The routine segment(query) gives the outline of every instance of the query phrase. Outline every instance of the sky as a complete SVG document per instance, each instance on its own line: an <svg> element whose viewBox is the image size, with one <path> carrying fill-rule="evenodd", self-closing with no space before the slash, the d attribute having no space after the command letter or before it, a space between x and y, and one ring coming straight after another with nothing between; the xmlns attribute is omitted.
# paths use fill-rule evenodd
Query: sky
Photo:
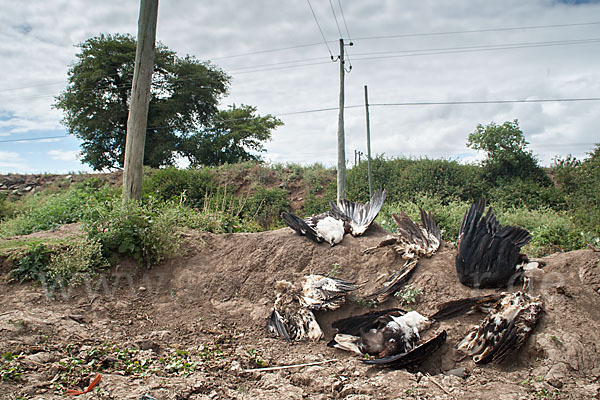
<svg viewBox="0 0 600 400"><path fill-rule="evenodd" d="M348 167L354 164L355 151L367 153L364 85L368 86L372 154L390 157L442 158L474 163L484 156L466 146L467 137L480 124L518 120L531 149L542 165L551 165L553 159L570 155L582 160L600 139L600 1L512 0L399 1L389 0L221 0L217 1L165 0L159 2L157 40L181 56L188 54L213 63L231 76L230 93L219 106L246 104L258 107L258 113L276 115L286 124L274 131L262 157L272 163L288 163L336 165L339 91L339 63L330 59L339 55L339 38L354 45L345 47L347 73L345 77L345 148ZM137 33L139 1L43 0L0 0L0 173L67 173L91 171L91 167L79 162L80 142L61 125L62 113L52 107L56 96L66 87L69 67L76 61L77 44L102 33Z"/></svg>

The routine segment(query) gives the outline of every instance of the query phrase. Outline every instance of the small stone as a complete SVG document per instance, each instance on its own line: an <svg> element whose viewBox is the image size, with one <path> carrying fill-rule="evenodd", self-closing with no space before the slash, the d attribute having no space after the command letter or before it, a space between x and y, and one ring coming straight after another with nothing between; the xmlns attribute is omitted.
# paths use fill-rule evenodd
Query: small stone
<svg viewBox="0 0 600 400"><path fill-rule="evenodd" d="M554 378L547 380L548 384L558 389L560 389L563 387L563 383L561 380Z"/></svg>
<svg viewBox="0 0 600 400"><path fill-rule="evenodd" d="M464 367L458 367L460 368L455 368L447 371L446 370L445 375L451 376L455 376L464 379L467 375L466 371Z"/></svg>
<svg viewBox="0 0 600 400"><path fill-rule="evenodd" d="M147 290L147 288L143 286L141 286L137 289L141 292L143 292Z"/></svg>

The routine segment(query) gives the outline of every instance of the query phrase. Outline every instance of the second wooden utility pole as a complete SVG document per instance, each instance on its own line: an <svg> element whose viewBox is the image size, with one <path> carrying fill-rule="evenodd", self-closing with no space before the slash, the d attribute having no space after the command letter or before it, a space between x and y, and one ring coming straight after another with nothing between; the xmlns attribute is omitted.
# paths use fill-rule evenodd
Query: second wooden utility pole
<svg viewBox="0 0 600 400"><path fill-rule="evenodd" d="M371 198L373 196L372 183L372 173L371 154L370 131L369 107L368 98L368 94L367 85L365 85L364 88L365 101L366 115L367 139L367 145L368 167L368 176L369 192Z"/></svg>
<svg viewBox="0 0 600 400"><path fill-rule="evenodd" d="M340 39L340 54L339 58L340 64L340 86L339 105L338 128L338 150L337 173L337 201L346 197L346 176L345 153L344 113L344 75L345 71L344 58L344 43L343 39Z"/></svg>
<svg viewBox="0 0 600 400"><path fill-rule="evenodd" d="M131 99L127 127L123 179L123 190L122 194L124 202L132 199L139 200L141 196L143 161L151 83L154 61L155 43L158 7L158 0L141 0L138 25L138 32Z"/></svg>

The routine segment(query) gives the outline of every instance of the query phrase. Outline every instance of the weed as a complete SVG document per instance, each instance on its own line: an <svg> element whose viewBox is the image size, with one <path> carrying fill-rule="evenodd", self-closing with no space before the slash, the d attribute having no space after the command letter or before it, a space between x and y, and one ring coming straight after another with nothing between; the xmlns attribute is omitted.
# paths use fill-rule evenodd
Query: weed
<svg viewBox="0 0 600 400"><path fill-rule="evenodd" d="M562 340L561 340L556 336L552 335L551 338L554 342L560 346L563 346L563 344Z"/></svg>
<svg viewBox="0 0 600 400"><path fill-rule="evenodd" d="M249 357L251 362L255 364L256 366L261 367L266 367L267 363L263 358L262 353L258 350L253 348L249 350L246 350L246 353Z"/></svg>
<svg viewBox="0 0 600 400"><path fill-rule="evenodd" d="M332 264L332 268L327 272L326 276L331 278L335 278L338 274L340 270L340 266L338 262Z"/></svg>
<svg viewBox="0 0 600 400"><path fill-rule="evenodd" d="M51 250L43 244L37 244L32 246L22 254L14 254L11 258L14 263L14 266L10 273L10 278L20 282L29 281L36 281L45 273L51 257Z"/></svg>
<svg viewBox="0 0 600 400"><path fill-rule="evenodd" d="M371 300L366 300L357 296L352 295L348 297L349 300L354 303L357 307L375 309L373 308L377 308L379 303L375 299Z"/></svg>
<svg viewBox="0 0 600 400"><path fill-rule="evenodd" d="M413 287L413 284L407 284L399 291L393 295L400 300L401 304L408 305L416 303L418 296L422 293L422 289Z"/></svg>

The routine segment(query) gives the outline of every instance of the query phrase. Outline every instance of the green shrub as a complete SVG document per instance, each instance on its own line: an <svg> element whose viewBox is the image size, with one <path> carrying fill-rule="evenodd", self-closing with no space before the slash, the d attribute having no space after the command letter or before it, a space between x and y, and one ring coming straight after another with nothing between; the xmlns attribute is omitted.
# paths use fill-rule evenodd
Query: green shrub
<svg viewBox="0 0 600 400"><path fill-rule="evenodd" d="M11 256L13 266L10 272L10 278L21 282L28 281L39 282L51 289L58 287L75 286L81 283L84 277L92 276L108 265L106 260L102 255L102 251L100 243L85 239L80 239L65 245L57 245L50 247L43 244L34 244L22 251L15 253Z"/></svg>
<svg viewBox="0 0 600 400"><path fill-rule="evenodd" d="M0 237L29 234L38 231L55 229L62 225L80 221L86 213L88 208L107 200L118 197L118 192L107 186L99 187L100 181L96 179L89 179L73 186L68 190L62 193L47 195L37 194L29 196L24 200L16 217L2 222L0 229Z"/></svg>
<svg viewBox="0 0 600 400"><path fill-rule="evenodd" d="M251 194L244 208L244 215L255 220L265 229L269 229L272 225L281 226L280 217L281 212L289 209L289 201L285 190L278 188L269 189L264 186L259 184L254 186Z"/></svg>
<svg viewBox="0 0 600 400"><path fill-rule="evenodd" d="M192 207L198 207L202 205L208 192L216 185L214 177L214 172L208 168L179 170L175 167L170 167L163 169L155 170L148 179L143 182L143 192L145 196L152 196L164 201L183 201Z"/></svg>
<svg viewBox="0 0 600 400"><path fill-rule="evenodd" d="M108 266L108 261L102 255L102 250L101 243L97 241L84 239L76 242L66 248L53 253L45 270L46 285L75 286L81 284L84 278L94 276L100 271Z"/></svg>
<svg viewBox="0 0 600 400"><path fill-rule="evenodd" d="M90 240L98 241L102 246L104 255L108 257L113 252L132 256L137 260L148 266L155 264L170 256L176 254L180 244L180 239L177 229L177 213L167 202L160 205L153 200L143 204L133 201L123 204L119 198L90 210L86 217L84 226Z"/></svg>
<svg viewBox="0 0 600 400"><path fill-rule="evenodd" d="M9 275L11 279L17 280L21 283L25 281L38 281L43 274L45 274L48 265L52 254L51 250L43 244L37 244L30 246L27 250L12 255L10 259L14 263Z"/></svg>

